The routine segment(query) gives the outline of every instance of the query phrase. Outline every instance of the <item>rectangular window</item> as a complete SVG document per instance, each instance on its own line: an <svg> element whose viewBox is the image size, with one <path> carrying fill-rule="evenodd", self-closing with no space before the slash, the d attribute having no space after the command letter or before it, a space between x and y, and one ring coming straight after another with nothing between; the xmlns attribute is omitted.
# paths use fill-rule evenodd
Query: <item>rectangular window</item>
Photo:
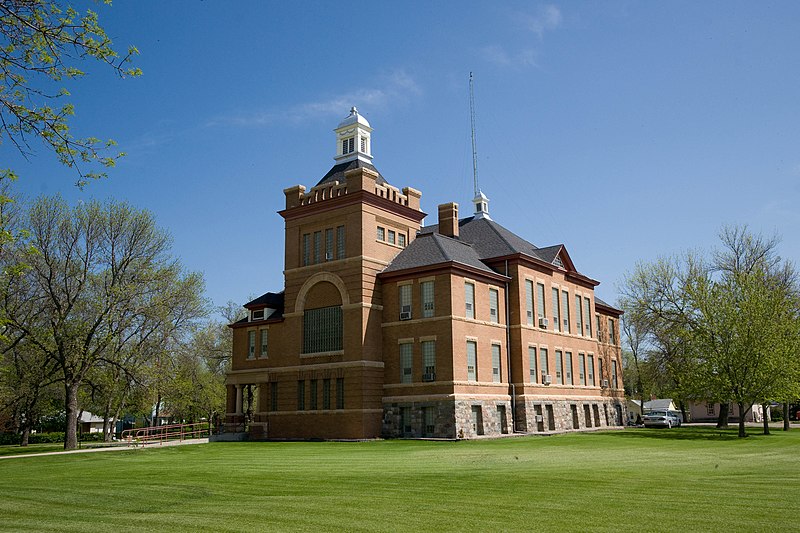
<svg viewBox="0 0 800 533"><path fill-rule="evenodd" d="M350 137L352 138L344 139L342 142L342 154L348 154L353 152L354 150L355 143L354 138Z"/></svg>
<svg viewBox="0 0 800 533"><path fill-rule="evenodd" d="M589 297L584 297L584 311L586 334L588 337L592 337L591 316L591 306Z"/></svg>
<svg viewBox="0 0 800 533"><path fill-rule="evenodd" d="M573 367L572 352L567 351L565 354L565 384L569 385L573 385Z"/></svg>
<svg viewBox="0 0 800 533"><path fill-rule="evenodd" d="M270 383L270 411L278 411L278 382L274 381Z"/></svg>
<svg viewBox="0 0 800 533"><path fill-rule="evenodd" d="M367 138L364 137L360 137L360 151L364 153L367 153Z"/></svg>
<svg viewBox="0 0 800 533"><path fill-rule="evenodd" d="M309 410L318 410L318 394L317 379L311 379L309 384L310 386L310 395Z"/></svg>
<svg viewBox="0 0 800 533"><path fill-rule="evenodd" d="M563 327L562 331L570 334L570 310L569 295L568 291L562 291L562 315Z"/></svg>
<svg viewBox="0 0 800 533"><path fill-rule="evenodd" d="M559 290L556 288L552 288L552 304L553 326L555 331L560 331L560 313L559 294Z"/></svg>
<svg viewBox="0 0 800 533"><path fill-rule="evenodd" d="M588 386L595 386L594 365L594 357L591 353L588 356L588 372L587 376L588 380Z"/></svg>
<svg viewBox="0 0 800 533"><path fill-rule="evenodd" d="M342 350L342 309L340 305L331 307L308 310L304 311L303 336L303 353L316 353Z"/></svg>
<svg viewBox="0 0 800 533"><path fill-rule="evenodd" d="M436 365L436 345L435 341L422 341L423 367L423 373L424 371L423 381L435 381Z"/></svg>
<svg viewBox="0 0 800 533"><path fill-rule="evenodd" d="M388 243L391 244L395 244L396 240L396 232L393 230L388 230Z"/></svg>
<svg viewBox="0 0 800 533"><path fill-rule="evenodd" d="M598 368L598 379L602 387L603 379L604 381L603 363L603 359L600 357L597 358Z"/></svg>
<svg viewBox="0 0 800 533"><path fill-rule="evenodd" d="M497 289L490 288L489 292L490 300L490 321L494 323L499 323L499 308L498 310L499 302L499 293Z"/></svg>
<svg viewBox="0 0 800 533"><path fill-rule="evenodd" d="M377 227L377 233L376 237L378 241L384 241L385 239L385 229L382 227Z"/></svg>
<svg viewBox="0 0 800 533"><path fill-rule="evenodd" d="M398 233L398 244L399 246L404 248L406 245L406 235L403 233Z"/></svg>
<svg viewBox="0 0 800 533"><path fill-rule="evenodd" d="M583 321L582 300L581 296L576 295L575 298L576 327L576 333L579 335L583 335Z"/></svg>
<svg viewBox="0 0 800 533"><path fill-rule="evenodd" d="M251 359L255 358L256 340L256 331L248 331L248 354L247 359Z"/></svg>
<svg viewBox="0 0 800 533"><path fill-rule="evenodd" d="M260 352L260 357L267 357L268 353L268 331L265 327L260 330L260 339L261 343Z"/></svg>
<svg viewBox="0 0 800 533"><path fill-rule="evenodd" d="M433 317L435 312L434 295L434 281L425 281L420 284L420 288L423 312L423 317L428 318Z"/></svg>
<svg viewBox="0 0 800 533"><path fill-rule="evenodd" d="M715 408L715 404L710 402L706 404L707 410L707 416L716 416Z"/></svg>
<svg viewBox="0 0 800 533"><path fill-rule="evenodd" d="M544 384L546 377L549 373L548 358L548 352L546 348L540 348L540 362L539 366L541 374L541 383Z"/></svg>
<svg viewBox="0 0 800 533"><path fill-rule="evenodd" d="M595 315L596 321L596 335L598 340L602 341L601 331L600 324L600 319L599 315Z"/></svg>
<svg viewBox="0 0 800 533"><path fill-rule="evenodd" d="M536 347L528 347L529 355L529 379L530 383L537 383L537 374L536 367L537 351Z"/></svg>
<svg viewBox="0 0 800 533"><path fill-rule="evenodd" d="M612 387L615 389L619 388L618 387L618 373L617 362L616 360L612 360Z"/></svg>
<svg viewBox="0 0 800 533"><path fill-rule="evenodd" d="M314 264L317 264L321 262L322 248L322 231L314 232Z"/></svg>
<svg viewBox="0 0 800 533"><path fill-rule="evenodd" d="M334 232L333 228L329 228L325 230L325 260L330 261L334 259Z"/></svg>
<svg viewBox="0 0 800 533"><path fill-rule="evenodd" d="M399 294L399 299L401 319L410 319L412 310L412 284L406 284L398 286Z"/></svg>
<svg viewBox="0 0 800 533"><path fill-rule="evenodd" d="M412 383L412 368L413 344L409 343L404 343L400 345L400 366L401 370L400 381L402 383Z"/></svg>
<svg viewBox="0 0 800 533"><path fill-rule="evenodd" d="M468 374L467 376L469 381L477 381L477 346L476 342L472 341L467 341L467 368Z"/></svg>
<svg viewBox="0 0 800 533"><path fill-rule="evenodd" d="M466 282L465 285L465 316L468 318L475 318L474 305L474 292L475 288L473 284Z"/></svg>
<svg viewBox="0 0 800 533"><path fill-rule="evenodd" d="M425 435L429 437L433 436L435 432L435 411L433 407L424 407Z"/></svg>
<svg viewBox="0 0 800 533"><path fill-rule="evenodd" d="M336 378L336 409L344 409L345 402L344 395L344 378Z"/></svg>
<svg viewBox="0 0 800 533"><path fill-rule="evenodd" d="M305 380L298 380L297 385L297 410L305 410Z"/></svg>
<svg viewBox="0 0 800 533"><path fill-rule="evenodd" d="M344 259L346 250L345 249L345 226L337 226L337 259Z"/></svg>
<svg viewBox="0 0 800 533"><path fill-rule="evenodd" d="M526 312L527 325L532 326L534 322L533 321L533 282L530 280L525 280Z"/></svg>
<svg viewBox="0 0 800 533"><path fill-rule="evenodd" d="M545 288L543 284L537 282L537 310L538 318L546 318L545 311Z"/></svg>
<svg viewBox="0 0 800 533"><path fill-rule="evenodd" d="M331 379L323 379L322 388L322 409L327 410L331 408Z"/></svg>
<svg viewBox="0 0 800 533"><path fill-rule="evenodd" d="M555 350L556 380L556 384L563 384L563 355L561 350Z"/></svg>
<svg viewBox="0 0 800 533"><path fill-rule="evenodd" d="M307 266L311 264L311 234L303 234L303 266Z"/></svg>
<svg viewBox="0 0 800 533"><path fill-rule="evenodd" d="M493 344L491 348L492 352L492 368L493 382L501 382L501 345Z"/></svg>
<svg viewBox="0 0 800 533"><path fill-rule="evenodd" d="M578 357L579 373L579 385L584 386L586 385L585 378L585 355L581 352Z"/></svg>
<svg viewBox="0 0 800 533"><path fill-rule="evenodd" d="M616 343L615 326L614 320L610 318L608 319L609 337L609 343L613 345L617 344Z"/></svg>

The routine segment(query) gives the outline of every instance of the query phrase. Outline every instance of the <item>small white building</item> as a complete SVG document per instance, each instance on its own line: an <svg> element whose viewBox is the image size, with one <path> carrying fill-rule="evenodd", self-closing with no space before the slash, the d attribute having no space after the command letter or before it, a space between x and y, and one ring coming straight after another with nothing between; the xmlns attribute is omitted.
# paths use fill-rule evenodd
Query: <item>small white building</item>
<svg viewBox="0 0 800 533"><path fill-rule="evenodd" d="M103 432L103 425L104 421L102 417L98 417L87 411L82 411L78 420L81 432L86 433L96 433Z"/></svg>

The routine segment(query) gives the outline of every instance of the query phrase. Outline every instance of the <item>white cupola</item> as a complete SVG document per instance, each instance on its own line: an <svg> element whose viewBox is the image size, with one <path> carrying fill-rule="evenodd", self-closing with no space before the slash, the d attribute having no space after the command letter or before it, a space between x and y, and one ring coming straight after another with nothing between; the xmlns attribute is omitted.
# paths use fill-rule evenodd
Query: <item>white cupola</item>
<svg viewBox="0 0 800 533"><path fill-rule="evenodd" d="M368 121L358 113L357 107L353 106L350 111L350 115L343 120L335 130L337 147L335 159L337 163L341 163L358 160L371 164L372 160L371 149L371 133L372 129Z"/></svg>
<svg viewBox="0 0 800 533"><path fill-rule="evenodd" d="M475 208L474 218L485 218L490 220L488 207L489 199L482 191L478 190L476 195L474 199L472 200Z"/></svg>

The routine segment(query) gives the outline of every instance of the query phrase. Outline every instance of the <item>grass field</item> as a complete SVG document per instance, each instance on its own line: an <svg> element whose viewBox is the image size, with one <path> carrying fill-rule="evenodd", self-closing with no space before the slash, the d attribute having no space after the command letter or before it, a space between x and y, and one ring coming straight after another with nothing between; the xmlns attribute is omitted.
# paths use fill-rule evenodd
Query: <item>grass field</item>
<svg viewBox="0 0 800 533"><path fill-rule="evenodd" d="M284 530L329 531L782 531L800 530L800 429L737 440L733 431L694 427L669 430L634 430L461 442L387 441L351 443L221 443L123 451L7 459L0 462L0 531L257 531Z"/></svg>

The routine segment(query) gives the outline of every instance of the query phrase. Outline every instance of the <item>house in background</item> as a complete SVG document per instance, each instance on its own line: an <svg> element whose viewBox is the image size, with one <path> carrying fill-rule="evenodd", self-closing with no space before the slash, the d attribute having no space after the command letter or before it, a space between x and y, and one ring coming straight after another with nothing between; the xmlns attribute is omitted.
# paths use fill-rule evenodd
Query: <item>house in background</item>
<svg viewBox="0 0 800 533"><path fill-rule="evenodd" d="M337 127L335 164L309 191L301 184L284 189L285 250L283 287L245 304L249 316L234 324L232 368L227 377L226 430L241 429L247 409L253 411L249 427L252 438L306 438L355 439L383 437L471 438L486 435L580 430L621 425L626 421L618 324L622 312L594 296L599 282L579 272L563 244L540 248L502 226L489 215L488 198L479 192L473 200L473 214L460 219L457 203L439 204L436 224L422 227L421 191L393 186L373 165L371 125L355 108Z"/></svg>
<svg viewBox="0 0 800 533"><path fill-rule="evenodd" d="M701 402L689 401L688 405L691 422L717 422L720 412L720 404L712 402ZM769 407L765 412L762 406L755 403L745 415L745 421L759 423L763 422L765 415L767 420L771 420L771 415ZM739 409L736 403L729 404L728 419L729 422L738 422L739 418Z"/></svg>
<svg viewBox="0 0 800 533"><path fill-rule="evenodd" d="M87 411L81 411L78 421L79 425L79 431L83 433L94 433L103 432L104 418L96 416Z"/></svg>

